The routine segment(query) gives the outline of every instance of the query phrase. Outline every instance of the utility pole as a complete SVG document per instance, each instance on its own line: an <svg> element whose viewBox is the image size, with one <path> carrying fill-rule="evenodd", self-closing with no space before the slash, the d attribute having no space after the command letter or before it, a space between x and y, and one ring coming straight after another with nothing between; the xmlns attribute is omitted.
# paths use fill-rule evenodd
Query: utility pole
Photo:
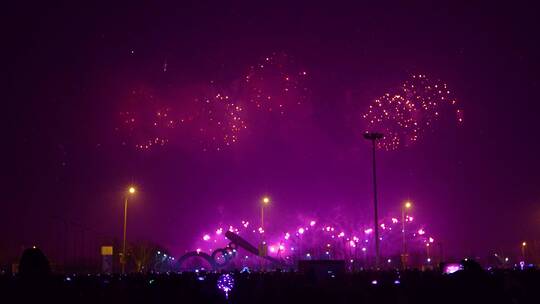
<svg viewBox="0 0 540 304"><path fill-rule="evenodd" d="M383 133L369 132L364 133L364 138L372 142L372 153L373 175L373 180L374 202L374 227L375 249L375 268L378 269L380 260L379 228L378 221L378 212L377 191L376 168L376 141L383 138Z"/></svg>

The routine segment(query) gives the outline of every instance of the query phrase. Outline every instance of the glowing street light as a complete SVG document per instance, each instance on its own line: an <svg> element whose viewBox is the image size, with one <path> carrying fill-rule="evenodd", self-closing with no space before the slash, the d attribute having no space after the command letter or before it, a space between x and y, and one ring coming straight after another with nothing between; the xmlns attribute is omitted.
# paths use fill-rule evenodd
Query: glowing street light
<svg viewBox="0 0 540 304"><path fill-rule="evenodd" d="M402 260L402 265L403 269L407 269L407 259L408 257L406 240L405 233L405 212L412 207L412 203L410 201L406 201L403 205L401 209L402 213L402 256L401 254Z"/></svg>
<svg viewBox="0 0 540 304"><path fill-rule="evenodd" d="M527 244L524 240L521 245L522 260L525 261L525 251Z"/></svg>
<svg viewBox="0 0 540 304"><path fill-rule="evenodd" d="M259 246L259 256L266 256L267 254L268 245L266 244L264 236L264 208L270 204L270 199L268 196L264 196L261 200L261 225L260 229L261 233L262 240L261 238L261 243Z"/></svg>
<svg viewBox="0 0 540 304"><path fill-rule="evenodd" d="M270 198L266 196L262 198L261 211L261 227L264 232L264 207L270 204Z"/></svg>
<svg viewBox="0 0 540 304"><path fill-rule="evenodd" d="M372 160L373 178L374 200L374 228L375 234L374 232L375 246L375 268L379 268L380 249L379 240L378 209L377 194L376 171L376 141L381 139L385 136L381 133L373 132L365 132L363 136L366 140L370 140L372 143Z"/></svg>
<svg viewBox="0 0 540 304"><path fill-rule="evenodd" d="M125 272L126 256L126 242L127 222L127 216L128 200L128 196L130 195L134 195L136 191L136 189L132 186L131 185L128 189L128 193L125 197L124 204L124 215L123 236L123 246L121 263L122 265L122 274L126 273Z"/></svg>

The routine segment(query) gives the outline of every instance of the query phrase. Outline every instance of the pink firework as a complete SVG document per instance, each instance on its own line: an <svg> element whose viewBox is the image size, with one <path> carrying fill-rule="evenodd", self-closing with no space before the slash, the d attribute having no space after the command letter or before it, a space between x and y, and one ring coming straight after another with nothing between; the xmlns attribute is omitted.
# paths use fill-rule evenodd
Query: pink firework
<svg viewBox="0 0 540 304"><path fill-rule="evenodd" d="M306 98L307 89L305 83L307 72L296 67L288 55L274 53L248 68L246 73L240 77L241 81L218 85L212 81L208 84L184 86L169 92L167 100L176 106L174 110L169 106L164 106L161 98L157 98L156 94L146 89L133 90L129 96L128 103L120 113L122 125L117 130L121 131L126 138L123 142L140 150L148 150L152 148L165 145L174 139L183 144L195 144L204 151L220 151L237 143L240 139L244 130L258 123L274 113L282 115L289 109L302 103Z"/></svg>
<svg viewBox="0 0 540 304"><path fill-rule="evenodd" d="M199 88L201 91L194 97L190 98L187 102L189 106L181 120L189 130L189 133L195 141L199 143L203 151L219 151L238 142L242 131L247 128L244 117L245 113L244 108L235 102L231 96L211 87Z"/></svg>
<svg viewBox="0 0 540 304"><path fill-rule="evenodd" d="M169 141L172 130L177 126L177 122L173 116L171 107L162 104L155 95L149 90L142 88L131 91L128 97L125 109L119 112L120 120L120 127L115 129L124 137L123 144L127 144L131 145L137 149L144 150L166 145Z"/></svg>
<svg viewBox="0 0 540 304"><path fill-rule="evenodd" d="M384 133L384 138L378 142L378 147L387 150L395 150L403 146L407 146L417 141L424 132L430 130L439 117L450 110L454 112L458 123L463 123L463 110L459 109L455 110L457 101L448 87L447 84L439 80L433 81L427 78L426 75L413 75L393 92L389 92L374 100L369 106L367 110L362 116L367 125L368 131L376 131Z"/></svg>
<svg viewBox="0 0 540 304"><path fill-rule="evenodd" d="M202 109L199 118L205 121L206 126L201 126L199 130L201 137L205 139L200 141L203 145L203 150L216 150L218 151L224 147L232 145L238 142L240 132L247 127L243 118L243 107L231 101L229 95L219 94L200 100Z"/></svg>
<svg viewBox="0 0 540 304"><path fill-rule="evenodd" d="M260 111L284 114L287 109L300 104L306 99L307 89L305 84L308 72L295 66L294 62L287 54L281 53L275 53L263 58L260 62L250 67L243 79L242 98L253 108Z"/></svg>

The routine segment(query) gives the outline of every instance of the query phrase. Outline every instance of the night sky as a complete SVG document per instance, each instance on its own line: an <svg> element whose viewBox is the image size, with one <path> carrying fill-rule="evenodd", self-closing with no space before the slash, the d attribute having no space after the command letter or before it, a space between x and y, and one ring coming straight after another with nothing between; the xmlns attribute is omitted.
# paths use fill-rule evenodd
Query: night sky
<svg viewBox="0 0 540 304"><path fill-rule="evenodd" d="M3 67L7 77L3 99L3 123L0 258L3 262L19 253L23 247L37 244L57 258L64 242L85 242L88 253L102 240L121 238L123 199L127 186L134 183L140 192L129 202L129 240L152 240L177 255L189 250L202 233L218 224L245 218L258 219L259 200L264 194L273 197L267 220L276 228L295 218L338 214L350 221L370 221L372 212L371 146L362 136L366 126L361 116L375 99L397 87L412 74L425 74L448 84L464 113L464 123L456 124L452 114L445 113L415 142L392 151L378 150L380 214L398 213L404 199L414 201L414 214L444 246L448 255L486 255L496 249L518 254L520 241L540 239L540 143L538 133L540 74L539 10L526 4L460 1L445 5L420 2L345 4L313 5L312 1L279 4L268 1L205 1L160 3L146 1L142 4L62 4L36 3L7 8L3 24ZM169 142L149 149L137 149L133 143L145 135L123 132L121 112L133 109L135 94L148 94L139 98L164 105L179 115L196 111L190 101L195 94L215 94L219 90L235 93L248 69L272 54L285 54L290 70L308 73L297 90L303 101L299 106L291 99L285 113L244 111L247 126L233 145L207 151L200 144L209 139L180 127L164 131Z"/></svg>

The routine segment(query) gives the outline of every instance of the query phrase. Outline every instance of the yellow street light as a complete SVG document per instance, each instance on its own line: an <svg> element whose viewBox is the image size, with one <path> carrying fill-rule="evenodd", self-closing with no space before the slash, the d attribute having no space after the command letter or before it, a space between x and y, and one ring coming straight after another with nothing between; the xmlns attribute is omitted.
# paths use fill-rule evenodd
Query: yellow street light
<svg viewBox="0 0 540 304"><path fill-rule="evenodd" d="M522 245L521 248L522 260L525 261L525 251L527 244L524 240L521 245Z"/></svg>
<svg viewBox="0 0 540 304"><path fill-rule="evenodd" d="M124 206L124 215L123 236L123 246L121 263L122 267L122 271L123 275L125 273L126 255L126 244L127 224L127 216L128 200L128 196L130 195L134 195L136 191L136 189L134 186L130 186L127 191L129 195L125 195Z"/></svg>
<svg viewBox="0 0 540 304"><path fill-rule="evenodd" d="M405 211L406 209L410 209L412 207L412 203L410 201L406 201L402 207L401 209L402 213L402 261L402 265L403 269L407 269L407 261L408 257L406 240L405 231Z"/></svg>
<svg viewBox="0 0 540 304"><path fill-rule="evenodd" d="M270 199L268 196L264 196L261 200L261 242L259 246L259 255L262 256L266 256L267 254L267 250L268 246L264 239L264 207L270 204Z"/></svg>
<svg viewBox="0 0 540 304"><path fill-rule="evenodd" d="M264 233L264 207L270 203L270 198L266 196L262 198L261 211L261 228Z"/></svg>

